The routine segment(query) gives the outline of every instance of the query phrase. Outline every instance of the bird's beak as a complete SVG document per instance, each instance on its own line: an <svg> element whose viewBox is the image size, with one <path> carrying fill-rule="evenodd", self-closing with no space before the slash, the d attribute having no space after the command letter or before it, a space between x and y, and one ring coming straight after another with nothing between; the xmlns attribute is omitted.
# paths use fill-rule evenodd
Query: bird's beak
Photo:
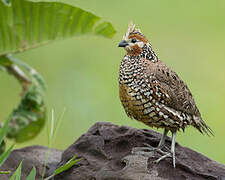
<svg viewBox="0 0 225 180"><path fill-rule="evenodd" d="M128 45L127 41L123 40L119 43L118 47L126 47Z"/></svg>

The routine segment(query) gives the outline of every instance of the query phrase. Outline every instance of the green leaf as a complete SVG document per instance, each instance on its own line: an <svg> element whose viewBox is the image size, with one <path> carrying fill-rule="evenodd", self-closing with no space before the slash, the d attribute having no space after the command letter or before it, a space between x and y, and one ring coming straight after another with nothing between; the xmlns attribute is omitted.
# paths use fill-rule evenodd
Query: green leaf
<svg viewBox="0 0 225 180"><path fill-rule="evenodd" d="M0 156L0 168L2 165L8 157L12 150L14 146L14 145L15 144L11 145L9 149Z"/></svg>
<svg viewBox="0 0 225 180"><path fill-rule="evenodd" d="M0 56L0 65L3 66L8 66L12 64L14 64L5 56Z"/></svg>
<svg viewBox="0 0 225 180"><path fill-rule="evenodd" d="M111 23L105 22L104 22L100 24L95 28L95 33L99 35L103 35L109 37L113 37L113 36L116 32L114 28ZM113 32L115 33L112 33Z"/></svg>
<svg viewBox="0 0 225 180"><path fill-rule="evenodd" d="M44 179L47 180L48 180L61 173L69 169L70 168L76 163L82 159L76 159L75 160L76 156L75 154L67 163L61 166L54 171L53 175L52 175Z"/></svg>
<svg viewBox="0 0 225 180"><path fill-rule="evenodd" d="M111 23L102 21L100 17L93 14L80 8L60 2L60 0L56 1L44 2L37 2L22 0L14 0L11 2L11 6L6 6L0 0L0 55L16 52L22 51L42 45L50 42L56 40L85 34L100 35L104 37L111 38L116 32Z"/></svg>
<svg viewBox="0 0 225 180"><path fill-rule="evenodd" d="M17 142L23 142L33 138L34 137L38 134L43 127L45 123L46 117L46 107L43 98L43 94L44 96L42 89L34 84L32 84L23 96L21 102L18 107L18 108L13 111L13 116L7 135L8 138L13 138Z"/></svg>
<svg viewBox="0 0 225 180"><path fill-rule="evenodd" d="M54 175L57 175L67 170L73 166L73 165L79 161L81 160L79 159L75 159L76 157L76 155L74 156L65 164L58 168L54 171Z"/></svg>
<svg viewBox="0 0 225 180"><path fill-rule="evenodd" d="M26 180L35 180L36 172L36 168L34 166L31 171L27 177Z"/></svg>
<svg viewBox="0 0 225 180"><path fill-rule="evenodd" d="M0 130L0 144L1 144L6 134L8 129L9 129L9 124L12 117L12 113L7 120L5 122L3 126Z"/></svg>
<svg viewBox="0 0 225 180"><path fill-rule="evenodd" d="M22 162L23 161L21 161L17 169L11 177L10 180L20 180L21 176Z"/></svg>
<svg viewBox="0 0 225 180"><path fill-rule="evenodd" d="M3 126L1 124L0 127L1 125L0 130L0 156L1 154L0 159L0 164L5 161L4 156L6 156L6 159L8 155L6 154L2 154L5 150L5 143L4 138L6 135L9 128L9 124L12 117L12 113L5 122Z"/></svg>
<svg viewBox="0 0 225 180"><path fill-rule="evenodd" d="M11 1L9 0L3 0L1 1L5 4L3 5L10 6L11 5Z"/></svg>
<svg viewBox="0 0 225 180"><path fill-rule="evenodd" d="M34 69L30 66L19 59L10 54L9 54L5 56L4 56L9 62L9 63L18 65L19 66L24 69L24 70L28 72L28 73L31 77L33 82L38 86L40 86L40 87L43 91L46 90L45 83L45 82L42 76Z"/></svg>
<svg viewBox="0 0 225 180"><path fill-rule="evenodd" d="M0 155L1 155L5 152L6 146L5 139L3 139L2 143L0 145Z"/></svg>
<svg viewBox="0 0 225 180"><path fill-rule="evenodd" d="M10 174L12 172L10 171L0 171L0 174Z"/></svg>
<svg viewBox="0 0 225 180"><path fill-rule="evenodd" d="M43 127L45 123L46 117L46 107L44 99L45 93L45 83L41 75L28 65L24 63L18 59L9 54L4 57L13 65L6 66L8 71L16 77L23 86L22 98L20 103L18 107L13 111L10 118L11 120L9 127L7 131L7 137L15 139L16 142L23 142L31 139L37 135ZM24 73L21 68L21 66L25 71Z"/></svg>

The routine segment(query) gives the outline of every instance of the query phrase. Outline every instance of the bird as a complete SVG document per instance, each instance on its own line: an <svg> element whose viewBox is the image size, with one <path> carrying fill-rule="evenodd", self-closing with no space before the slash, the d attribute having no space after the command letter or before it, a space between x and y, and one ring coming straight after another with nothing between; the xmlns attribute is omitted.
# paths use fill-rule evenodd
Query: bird
<svg viewBox="0 0 225 180"><path fill-rule="evenodd" d="M163 128L164 130L159 143L157 147L140 147L139 150L144 152L147 148L157 150L162 153L161 157L154 162L158 162L168 157L172 158L173 167L175 168L175 155L176 133L181 130L184 131L187 126L192 126L198 130L201 134L213 135L213 131L211 129L202 119L201 115L190 90L184 81L173 70L160 60L154 51L151 44L140 29L136 28L134 24L130 23L128 29L118 47L121 47L125 49L126 53L121 62L119 70L119 97L127 115L132 119L134 119L143 123L150 127ZM168 132L171 132L172 136L171 148L169 152L162 152Z"/></svg>

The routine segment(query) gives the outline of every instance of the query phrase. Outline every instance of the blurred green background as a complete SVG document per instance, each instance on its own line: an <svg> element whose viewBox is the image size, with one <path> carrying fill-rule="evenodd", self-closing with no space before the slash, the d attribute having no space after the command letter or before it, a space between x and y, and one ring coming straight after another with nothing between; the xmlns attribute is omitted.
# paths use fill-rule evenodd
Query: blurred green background
<svg viewBox="0 0 225 180"><path fill-rule="evenodd" d="M50 117L50 111L53 107L57 118L61 115L64 108L67 108L54 143L53 148L65 149L77 139L80 135L84 133L97 121L106 121L121 125L125 125L140 128L149 128L144 125L128 118L125 113L120 103L118 93L118 73L120 62L125 53L125 51L117 47L119 42L127 29L127 25L131 20L140 27L142 31L150 41L159 58L177 72L188 85L192 92L205 122L213 129L216 137L209 137L201 135L198 131L193 128L187 128L185 133L178 133L177 142L184 146L191 148L219 162L225 164L225 119L224 115L225 101L225 1L220 0L216 1L194 0L185 1L175 0L166 1L160 0L155 1L151 0L136 1L132 0L116 0L112 1L98 0L84 0L68 1L64 1L79 6L84 9L92 12L111 22L119 32L116 35L113 39L106 39L101 37L91 36L83 36L55 42L45 46L27 51L16 55L41 73L46 81L47 85L47 92L46 96ZM1 84L0 93L0 120L3 121L16 106L19 102L19 94L21 90L19 85L13 77L9 76L5 73L0 73L0 80ZM46 127L35 139L25 143L17 144L17 148L35 144L42 145L47 145L47 132Z"/></svg>

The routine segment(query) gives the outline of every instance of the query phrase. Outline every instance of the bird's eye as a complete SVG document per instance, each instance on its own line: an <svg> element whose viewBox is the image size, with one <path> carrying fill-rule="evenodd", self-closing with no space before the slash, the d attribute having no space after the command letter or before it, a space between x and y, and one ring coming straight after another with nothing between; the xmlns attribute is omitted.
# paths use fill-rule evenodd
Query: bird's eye
<svg viewBox="0 0 225 180"><path fill-rule="evenodd" d="M137 42L138 41L134 38L130 41L133 43Z"/></svg>

